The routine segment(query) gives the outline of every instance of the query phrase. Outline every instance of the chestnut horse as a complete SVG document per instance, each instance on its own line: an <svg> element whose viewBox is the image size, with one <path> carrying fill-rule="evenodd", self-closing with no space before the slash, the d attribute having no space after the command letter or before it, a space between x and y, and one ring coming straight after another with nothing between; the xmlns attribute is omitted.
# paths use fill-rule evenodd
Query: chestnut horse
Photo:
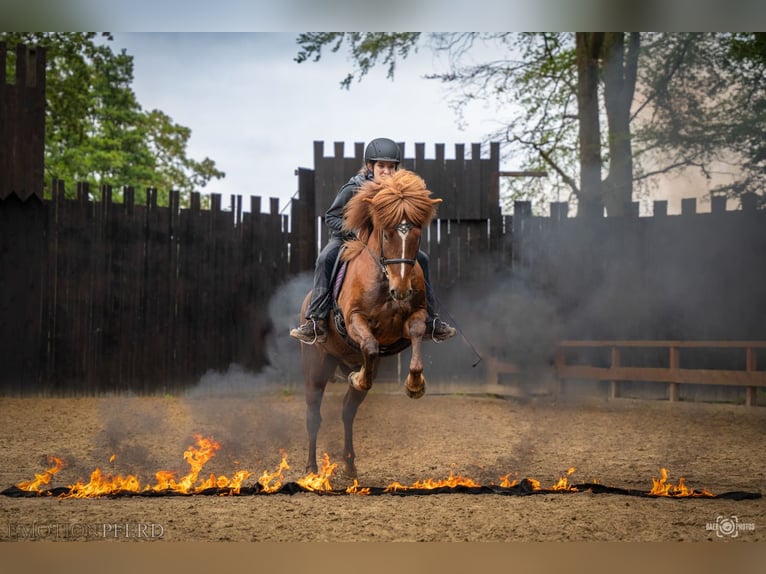
<svg viewBox="0 0 766 574"><path fill-rule="evenodd" d="M317 472L316 445L321 419L320 409L326 385L339 367L350 383L343 401L345 475L353 478L357 475L353 442L353 422L359 407L373 383L381 356L397 354L411 345L412 352L406 384L406 394L413 399L424 395L426 382L422 372L421 345L426 327L425 279L417 258L422 230L430 224L442 199L432 199L423 179L411 171L400 169L388 178L365 183L345 206L343 230L355 232L356 238L346 242L340 259L346 262L345 275L328 324L328 337L325 343L302 344L301 363L304 376L309 442L307 472ZM304 315L310 299L310 292L301 307Z"/></svg>

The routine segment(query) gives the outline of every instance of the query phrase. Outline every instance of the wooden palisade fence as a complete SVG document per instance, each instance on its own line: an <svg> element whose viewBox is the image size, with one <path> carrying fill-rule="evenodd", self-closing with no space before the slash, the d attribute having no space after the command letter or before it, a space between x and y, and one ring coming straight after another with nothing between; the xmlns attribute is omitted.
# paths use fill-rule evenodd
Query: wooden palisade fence
<svg viewBox="0 0 766 574"><path fill-rule="evenodd" d="M277 214L277 201L272 199L269 214L261 213L260 198L253 196L249 212L243 213L240 198L235 199L229 210L223 210L219 195L211 195L211 210L200 209L200 194L192 194L189 208L179 207L178 193L171 193L170 206L157 206L155 190L148 190L146 205L136 205L132 188L123 189L124 202L113 202L111 187L100 187L98 201L91 200L88 185L78 186L76 199L65 199L63 185L54 183L51 200L42 201L34 197L23 203L15 194L0 201L3 255L0 259L0 273L4 273L0 325L3 344L1 380L5 392L26 391L92 393L115 390L145 392L158 391L191 381L210 369L225 369L234 362L256 371L265 364L264 338L269 328L266 306L274 289L287 275L287 237L284 231L285 217Z"/></svg>
<svg viewBox="0 0 766 574"><path fill-rule="evenodd" d="M183 208L173 192L168 206L157 205L157 192L148 189L146 204L136 204L134 190L124 187L122 202L114 201L112 188L78 185L74 199L66 199L62 183L53 181L49 200L43 197L43 167L45 80L44 51L17 46L16 83L5 82L5 45L0 46L0 391L94 394L109 391L156 392L184 386L209 370L223 370L235 362L255 372L266 364L265 341L271 327L267 304L277 288L296 274L312 270L317 252L327 233L320 219L340 186L362 166L364 143L355 143L352 157L345 156L343 143L335 142L332 156L325 156L323 142L314 142L314 169L298 168L298 190L289 217L278 212L278 200L269 199L268 213L262 213L261 197L251 197L248 211L237 195L225 209L219 195L211 195L211 209L202 209L199 193ZM451 300L467 332L478 301L484 301L498 284L494 279L511 274L553 310L560 339L599 341L766 341L766 210L757 208L754 196L743 196L740 210L727 211L725 198L713 198L711 213L697 213L695 200L683 200L681 216L669 216L666 202L655 202L652 217L639 217L636 206L623 218L569 218L566 203L551 203L550 217L533 216L529 203L517 202L513 215L501 216L499 201L499 143L489 144L489 157L483 157L481 144L457 145L448 159L444 144L435 144L434 157L427 158L425 144L417 143L411 157L402 143L403 166L422 175L435 196L444 200L421 246L431 257L431 278L443 302ZM520 350L508 344L508 327L532 332L512 307L504 307L503 292L489 315L498 323L472 326L493 342L489 371L496 378L501 365L518 362ZM427 349L429 373L467 377L475 357L458 352L463 347L453 343ZM592 365L596 377L624 375L627 371L609 371L610 363L575 345L569 349L568 364ZM737 370L732 358L696 354L686 348L684 368ZM760 382L766 360L755 359L760 346L752 346L746 369ZM636 349L622 349L618 368L625 369Z"/></svg>

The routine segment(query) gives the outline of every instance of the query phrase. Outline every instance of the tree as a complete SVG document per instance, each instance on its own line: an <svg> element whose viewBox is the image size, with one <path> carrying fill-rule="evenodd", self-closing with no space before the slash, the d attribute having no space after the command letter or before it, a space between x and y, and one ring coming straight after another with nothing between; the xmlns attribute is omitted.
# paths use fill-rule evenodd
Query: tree
<svg viewBox="0 0 766 574"><path fill-rule="evenodd" d="M157 187L159 203L167 204L170 189L178 190L185 204L191 191L197 191L214 178L218 179L226 176L209 157L197 162L187 156L187 146L191 133L189 128L174 123L168 115L158 110L147 111L142 109L131 87L133 79L133 58L124 51L115 54L109 45L111 34L79 33L0 33L0 40L12 45L20 43L45 48L47 61L46 78L46 118L45 169L46 189L54 178L64 181L68 196L73 194L77 183L83 181L114 186L118 194L121 186L130 185L136 188L137 201L144 201L146 187Z"/></svg>
<svg viewBox="0 0 766 574"><path fill-rule="evenodd" d="M632 165L629 124L639 42L637 33L630 35L630 48L626 54L623 33L539 34L467 34L434 34L431 38L435 49L449 53L451 64L450 72L426 76L459 86L456 109L460 113L466 104L480 97L496 97L522 109L520 120L512 120L504 131L493 134L524 150L523 167L530 170L550 169L557 177L556 188L566 187L578 199L581 213L600 213L605 204L610 215L622 215L632 195ZM396 55L407 56L420 38L415 34L364 34L321 33L299 35L298 42L302 48L296 61L320 60L323 47L329 45L336 52L347 40L360 80L373 67L380 56L388 66L388 76L393 78ZM520 54L520 59L498 60L463 67L457 63L479 42L495 42L508 45L509 54ZM609 174L602 183L602 137L599 87L604 82L608 125ZM575 172L571 149L579 149L579 184ZM340 84L348 89L356 76L352 72ZM577 118L577 137L571 120L572 116Z"/></svg>
<svg viewBox="0 0 766 574"><path fill-rule="evenodd" d="M505 127L487 135L487 139L505 142L505 156L519 158L523 170L547 170L554 176L546 181L510 181L510 198L540 199L566 191L579 202L578 214L600 213L605 205L608 215L622 215L637 189L646 191L659 176L683 169L696 168L706 173L713 159L726 155L741 177L728 191L734 194L754 188L758 177L763 177L764 82L763 38L757 34L645 34L616 32L612 33L446 33L429 35L426 40L414 34L376 34L373 42L364 34L300 34L298 61L320 60L322 46L337 51L346 41L357 69L341 83L347 89L354 79L361 80L381 56L393 78L396 55L407 56L419 43L428 42L433 49L449 54L450 70L425 76L445 83L451 89L457 113L476 99L494 100L511 111ZM470 52L483 43L491 43L509 56L463 65Z"/></svg>
<svg viewBox="0 0 766 574"><path fill-rule="evenodd" d="M662 156L665 165L694 168L710 179L725 172L729 181L712 186L711 192L734 197L750 192L761 192L766 186L766 147L763 136L766 131L766 33L688 33L684 34L646 34L648 48L654 57L645 59L643 68L646 91L645 101L650 103L650 119L641 123L636 135L642 147L652 153L652 160Z"/></svg>

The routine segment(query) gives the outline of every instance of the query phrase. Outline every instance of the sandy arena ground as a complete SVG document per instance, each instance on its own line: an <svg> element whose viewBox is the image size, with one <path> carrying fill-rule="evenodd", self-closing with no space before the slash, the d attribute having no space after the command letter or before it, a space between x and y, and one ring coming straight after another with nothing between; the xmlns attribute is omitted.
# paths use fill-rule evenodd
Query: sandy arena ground
<svg viewBox="0 0 766 574"><path fill-rule="evenodd" d="M408 399L400 386L376 385L359 411L355 430L360 485L382 486L462 475L483 484L498 484L502 476L535 478L548 488L572 466L571 483L599 482L606 485L648 491L664 466L673 484L682 476L689 487L720 493L733 491L766 492L766 408L726 404L587 398L559 400L543 397L523 400L497 396L431 392L419 401ZM97 499L19 498L0 496L0 540L91 540L95 536L82 525L128 525L129 535L107 533L108 540L135 540L141 524L144 539L152 538L148 526L164 541L435 541L672 541L753 542L766 540L766 500L659 499L581 492L530 496L443 494L420 496L331 496L308 493L228 497L210 496L101 498ZM285 483L302 477L306 458L305 411L302 393L276 390L251 396L0 399L1 489L31 478L47 467L46 454L61 456L68 464L51 482L56 487L87 480L96 466L114 474L138 474L143 484L153 484L156 470L172 470L182 477L189 469L182 456L196 433L216 439L222 447L201 473L230 476L242 468L253 473L245 484L253 484L264 470L275 471L285 451L291 468L285 472ZM344 386L339 383L327 388L318 453L327 452L333 462L341 462L342 438L340 407ZM737 535L720 536L707 525L736 517ZM330 479L335 489L351 484L340 474Z"/></svg>

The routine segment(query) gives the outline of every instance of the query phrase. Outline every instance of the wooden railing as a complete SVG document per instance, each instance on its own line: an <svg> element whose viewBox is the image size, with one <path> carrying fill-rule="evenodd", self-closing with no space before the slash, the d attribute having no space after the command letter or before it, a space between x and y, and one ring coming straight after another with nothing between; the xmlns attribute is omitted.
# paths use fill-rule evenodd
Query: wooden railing
<svg viewBox="0 0 766 574"><path fill-rule="evenodd" d="M684 383L738 386L746 388L746 406L756 406L756 388L766 386L766 371L757 371L757 349L766 349L766 341L665 341L661 340L585 341L568 340L560 342L557 348L554 366L558 380L575 379L610 381L610 397L619 397L619 381L648 381L669 383L669 400L674 401L679 399L679 385ZM727 369L714 369L682 368L680 364L680 351L684 348L719 349L742 349L745 354L745 370ZM666 348L668 352L668 367L622 366L621 361L621 348ZM610 366L604 367L582 364L566 364L566 350L571 348L610 349Z"/></svg>

